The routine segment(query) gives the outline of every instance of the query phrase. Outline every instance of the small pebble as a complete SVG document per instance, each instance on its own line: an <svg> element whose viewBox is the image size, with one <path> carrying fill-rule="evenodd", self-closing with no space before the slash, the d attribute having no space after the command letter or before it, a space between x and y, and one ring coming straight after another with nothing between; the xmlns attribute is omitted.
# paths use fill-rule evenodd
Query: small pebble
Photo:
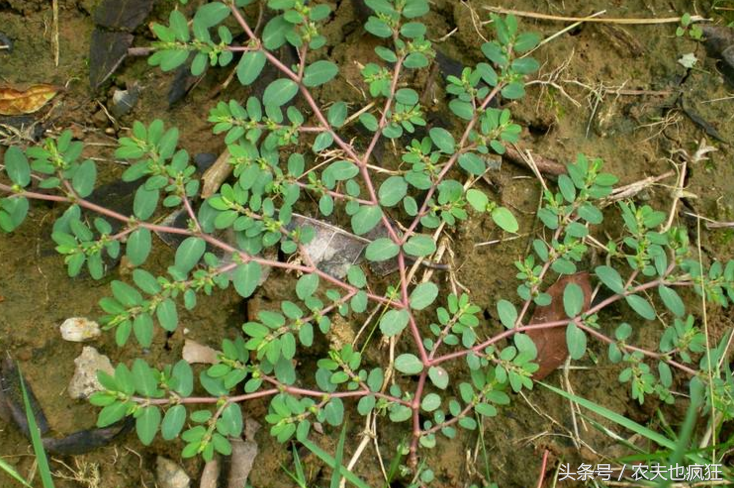
<svg viewBox="0 0 734 488"><path fill-rule="evenodd" d="M136 83L126 90L116 90L114 91L109 109L114 117L119 118L130 113L137 103L141 93L141 88Z"/></svg>
<svg viewBox="0 0 734 488"><path fill-rule="evenodd" d="M68 387L68 392L71 398L76 399L88 399L93 393L104 389L97 379L97 371L101 370L111 375L114 375L114 369L108 357L99 353L94 347L84 346L81 355L75 358L74 362L76 366L74 375L72 378Z"/></svg>
<svg viewBox="0 0 734 488"><path fill-rule="evenodd" d="M156 462L156 479L159 488L190 488L190 478L180 466L174 462L162 456L158 456Z"/></svg>
<svg viewBox="0 0 734 488"><path fill-rule="evenodd" d="M74 317L66 320L61 324L60 329L63 340L74 342L84 342L97 337L101 334L100 327L96 322L82 317Z"/></svg>

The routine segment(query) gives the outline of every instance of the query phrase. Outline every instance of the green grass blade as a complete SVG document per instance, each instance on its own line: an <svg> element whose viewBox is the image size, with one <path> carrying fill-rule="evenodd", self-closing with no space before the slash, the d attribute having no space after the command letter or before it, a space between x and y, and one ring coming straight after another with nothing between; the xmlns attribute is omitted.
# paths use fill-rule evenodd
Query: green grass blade
<svg viewBox="0 0 734 488"><path fill-rule="evenodd" d="M294 472L292 472L285 467L285 466L281 464L281 469L297 484L299 488L307 488L307 481L304 473L302 464L296 448L293 445Z"/></svg>
<svg viewBox="0 0 734 488"><path fill-rule="evenodd" d="M293 452L295 469L295 473L298 479L297 481L302 488L306 488L307 484L307 480L304 472L302 463L299 456L298 451L294 445L293 448Z"/></svg>
<svg viewBox="0 0 734 488"><path fill-rule="evenodd" d="M335 459L314 443L308 439L302 439L300 442L324 462L331 467L336 470L336 466ZM359 488L371 488L367 484L343 466L339 465L338 468L342 476L346 478L346 480Z"/></svg>
<svg viewBox="0 0 734 488"><path fill-rule="evenodd" d="M395 478L398 473L399 468L403 458L404 439L401 439L397 450L395 455L392 459L389 467L388 468L386 484L382 488L390 488L391 483Z"/></svg>
<svg viewBox="0 0 734 488"><path fill-rule="evenodd" d="M699 408L703 401L703 385L699 382L691 382L691 401L683 424L681 428L675 448L670 459L671 465L676 464L682 460L684 456L689 450L689 446L693 431L695 426Z"/></svg>
<svg viewBox="0 0 734 488"><path fill-rule="evenodd" d="M33 448L36 458L39 472L44 488L54 488L54 484L52 479L47 456L43 446L40 431L38 427L32 410L22 374L18 366L18 372L26 413L29 431Z"/></svg>
<svg viewBox="0 0 734 488"><path fill-rule="evenodd" d="M20 483L24 486L28 488L32 488L32 486L19 474L15 468L2 459L0 459L0 468L4 471L11 477Z"/></svg>
<svg viewBox="0 0 734 488"><path fill-rule="evenodd" d="M640 434L661 446L671 450L675 450L675 443L666 437L638 423L602 406L552 386L541 382L540 384L561 396L578 404L607 419L632 431Z"/></svg>
<svg viewBox="0 0 734 488"><path fill-rule="evenodd" d="M344 445L346 434L346 424L343 425L335 455L334 464L332 467L333 471L331 480L330 484L330 488L339 488L341 478L340 470L335 467L341 467L343 457Z"/></svg>
<svg viewBox="0 0 734 488"><path fill-rule="evenodd" d="M640 434L649 440L671 451L675 451L676 447L676 442L624 416L586 399L571 394L565 391L539 381L539 384L561 396L576 403L609 420L627 429ZM689 453L685 455L697 463L705 464L705 461L700 456L696 456Z"/></svg>

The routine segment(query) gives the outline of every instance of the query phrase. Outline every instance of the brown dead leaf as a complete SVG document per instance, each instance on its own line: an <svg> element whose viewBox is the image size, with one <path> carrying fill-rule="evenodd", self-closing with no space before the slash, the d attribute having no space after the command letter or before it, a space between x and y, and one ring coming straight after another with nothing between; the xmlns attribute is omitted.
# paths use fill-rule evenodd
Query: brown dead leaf
<svg viewBox="0 0 734 488"><path fill-rule="evenodd" d="M533 376L533 380L541 380L565 362L568 352L566 340L566 327L557 327L553 328L529 330L527 334L534 342L538 352L537 361L540 367ZM563 303L563 294L565 287L572 282L581 287L584 295L584 301L582 312L589 309L592 291L588 272L580 272L572 275L565 275L559 278L557 282L550 286L546 291L552 298L551 305L536 308L530 323L537 324L567 319Z"/></svg>
<svg viewBox="0 0 734 488"><path fill-rule="evenodd" d="M59 90L58 87L48 84L38 84L30 86L26 91L18 90L11 87L0 87L0 115L8 115L13 116L33 113L39 110L51 100L55 97Z"/></svg>

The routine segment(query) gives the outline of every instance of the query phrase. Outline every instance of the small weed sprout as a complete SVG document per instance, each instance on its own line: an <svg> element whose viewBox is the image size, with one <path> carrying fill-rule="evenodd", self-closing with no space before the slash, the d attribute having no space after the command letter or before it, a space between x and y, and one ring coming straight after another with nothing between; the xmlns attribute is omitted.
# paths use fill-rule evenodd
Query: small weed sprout
<svg viewBox="0 0 734 488"><path fill-rule="evenodd" d="M270 400L266 422L277 441L307 440L316 421L338 431L348 413L374 414L406 431L409 440L406 451L408 466L418 469L421 452L457 435L457 429L477 429L477 418L497 416L520 391L533 388L538 352L528 330L565 328L569 354L575 361L585 356L589 339L606 344L609 362L624 364L619 379L640 404L652 394L671 404L674 378L681 375L704 391L705 403L724 419L734 418L734 382L724 357L726 337L706 350L706 338L677 290L688 289L723 307L734 299L734 261L701 265L683 228L661 230L667 215L646 205L619 203L624 229L606 245L606 263L591 271L606 291L603 299L585 309L581 287L569 283L561 297L567 317L553 322L530 323L529 310L553 300L546 290L553 275L574 275L587 254L589 230L603 222L600 200L610 195L617 178L604 172L601 160L580 155L558 179L557 190L546 190L538 216L550 237L533 239L532 253L517 260L517 295L496 303L497 322L484 320L469 294L447 294L437 282L409 282L409 263L430 258L437 248L431 233L441 226L451 229L485 214L503 231L514 233L520 228L512 212L470 183L487 169L486 155L505 153L505 145L518 141L521 131L508 108L498 108L497 102L523 98L525 77L540 68L534 59L524 55L539 45L539 35L520 31L515 17L492 16L494 37L481 48L486 60L447 78L445 87L454 127L429 126L418 92L409 86L416 71L429 67L435 54L420 18L429 11L428 0L366 0L373 12L364 29L385 42L374 50L381 62L365 63L361 73L372 106L359 114L343 100L328 100L328 110L312 93L338 76L340 67L323 57L322 22L330 16L330 6L294 0L268 0L274 14L257 34L243 10L252 0L234 0L203 3L191 20L178 10L171 11L168 25L152 25L158 40L148 62L168 72L191 60L192 74L237 62L236 75L242 85L254 83L269 62L280 74L259 97L219 101L208 115L214 131L226 142L234 177L207 200L199 202L200 182L186 150L179 148L179 131L156 120L147 125L136 121L129 136L120 138L115 157L132 162L121 178L126 181L144 180L135 193L133 215L124 215L89 201L98 176L95 162L81 157L84 146L67 131L34 147L7 149L4 163L9 184L0 184L0 228L12 233L26 217L31 199L68 204L51 234L72 278L86 269L95 280L104 276L104 256L125 256L135 268L129 281L112 280L111 295L100 300L104 324L122 348L133 338L143 347L150 346L157 326L171 333L179 327L179 310L195 308L198 297L233 287L244 300L256 291L266 266L298 272L291 301L283 301L277 310L260 310L255 320L243 324L240 338L222 340L218 363L196 374L185 360L171 365L151 365L139 357L130 365L118 364L113 375L98 373L104 390L93 395L90 402L100 408L98 426L105 427L133 415L141 442L181 439L183 458L231 454L229 438L242 435L242 403L262 397ZM385 234L367 245L365 258L372 263L395 259L399 270L388 287L375 280L365 267L352 265L342 279L316 266L305 249L316 231L310 226L293 227L294 210L349 219L352 233L362 236L381 226ZM329 332L335 314L357 320L372 305L382 306L379 335L402 344L394 363L368 364L351 344L329 351L310 376L294 366L301 353ZM185 236L166 272L158 276L145 269L155 231ZM402 164L389 176L372 170L380 138L407 142L401 150ZM635 330L660 316L667 322L655 350L634 345ZM610 328L599 321L602 311L624 303L642 319ZM157 223L156 217L180 208L189 219L186 229ZM448 362L463 361L471 372L464 377L450 377ZM316 157L337 148L341 158L314 169ZM280 48L295 50L297 62L289 66L276 55ZM430 468L423 466L413 478L419 485L434 479ZM701 32L682 20L678 34ZM230 25L248 38L237 46ZM299 259L278 260L268 248ZM226 229L236 237L234 244L220 237ZM319 202L311 208L307 196Z"/></svg>
<svg viewBox="0 0 734 488"><path fill-rule="evenodd" d="M701 40L703 36L703 31L700 26L692 22L692 17L690 13L686 13L681 17L680 24L676 30L676 37L684 37L687 33L689 37L694 40Z"/></svg>

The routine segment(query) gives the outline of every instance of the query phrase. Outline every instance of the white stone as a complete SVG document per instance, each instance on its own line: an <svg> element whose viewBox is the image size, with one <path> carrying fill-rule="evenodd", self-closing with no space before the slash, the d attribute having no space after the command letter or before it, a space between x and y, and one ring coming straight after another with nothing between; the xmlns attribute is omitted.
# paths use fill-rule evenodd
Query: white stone
<svg viewBox="0 0 734 488"><path fill-rule="evenodd" d="M190 484L190 478L180 466L174 462L162 456L158 456L156 462L156 474L157 484L159 488L189 488Z"/></svg>
<svg viewBox="0 0 734 488"><path fill-rule="evenodd" d="M72 342L84 342L97 337L101 334L100 328L99 324L91 320L81 317L74 317L64 321L60 327L61 334L63 339Z"/></svg>
<svg viewBox="0 0 734 488"><path fill-rule="evenodd" d="M203 345L195 341L189 339L185 339L182 355L183 359L190 364L215 364L219 362L217 357L218 351L208 346Z"/></svg>
<svg viewBox="0 0 734 488"><path fill-rule="evenodd" d="M75 372L68 387L68 392L71 398L78 399L87 399L93 393L103 389L97 378L97 371L101 370L111 375L114 375L114 369L108 357L99 353L95 348L89 346L85 346L82 351L81 355L75 358L74 362L76 366Z"/></svg>

